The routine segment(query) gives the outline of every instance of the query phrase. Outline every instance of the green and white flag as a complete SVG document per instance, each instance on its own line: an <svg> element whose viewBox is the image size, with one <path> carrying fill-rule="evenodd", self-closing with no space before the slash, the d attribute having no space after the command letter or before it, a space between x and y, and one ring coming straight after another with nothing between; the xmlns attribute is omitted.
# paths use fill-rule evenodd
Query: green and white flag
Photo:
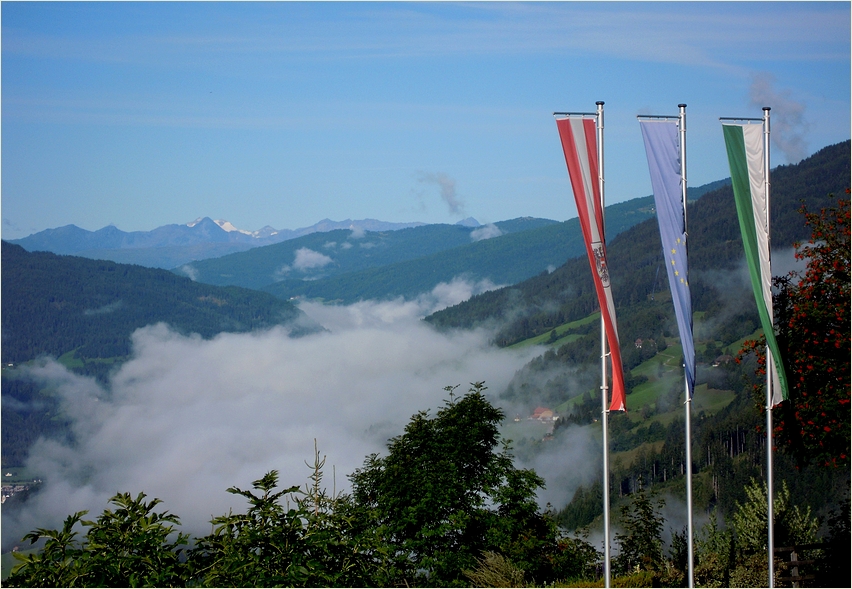
<svg viewBox="0 0 852 589"><path fill-rule="evenodd" d="M781 356L774 333L769 240L769 212L768 187L765 175L763 125L754 123L736 124L723 123L723 131L731 173L732 183L745 252L756 302L761 322L773 362L767 369L771 371L773 388L772 406L788 399L788 384Z"/></svg>

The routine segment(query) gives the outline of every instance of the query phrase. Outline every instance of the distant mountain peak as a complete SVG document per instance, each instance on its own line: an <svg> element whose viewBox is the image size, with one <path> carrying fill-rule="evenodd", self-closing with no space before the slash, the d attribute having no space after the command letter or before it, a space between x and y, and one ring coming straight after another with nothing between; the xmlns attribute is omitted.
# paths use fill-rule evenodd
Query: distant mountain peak
<svg viewBox="0 0 852 589"><path fill-rule="evenodd" d="M186 227L191 228L201 228L212 229L213 227L217 227L227 232L230 231L221 226L224 224L234 227L229 222L217 220L215 221L209 217L198 217L196 220L185 224ZM158 228L152 231L155 231L161 228ZM235 227L234 230L239 231Z"/></svg>
<svg viewBox="0 0 852 589"><path fill-rule="evenodd" d="M207 225L214 224L227 233L241 234L254 238L259 238L270 237L278 234L278 230L268 225L257 231L252 231L239 228L235 226L228 220L218 219L214 220L207 217L200 217L195 220L186 224L186 227L193 228L199 225Z"/></svg>
<svg viewBox="0 0 852 589"><path fill-rule="evenodd" d="M73 255L160 268L172 268L194 261L244 251L256 247L273 244L317 232L325 232L342 229L352 231L352 237L357 239L367 232L383 232L426 225L420 222L387 222L371 219L334 221L325 219L311 226L294 230L278 229L268 225L256 231L242 229L227 220L202 216L188 223L163 225L150 231L124 232L111 224L94 232L72 225L46 230L12 242L22 246L29 251L47 251L64 255Z"/></svg>
<svg viewBox="0 0 852 589"><path fill-rule="evenodd" d="M241 229L236 228L233 224L226 220L215 219L214 221L219 227L228 232L239 231L237 232L249 233Z"/></svg>
<svg viewBox="0 0 852 589"><path fill-rule="evenodd" d="M213 220L219 227L225 231L230 233L235 232L255 237L259 234L259 231L250 231L237 228L233 224L226 220Z"/></svg>
<svg viewBox="0 0 852 589"><path fill-rule="evenodd" d="M469 217L457 222L456 225L474 228L482 225L473 217Z"/></svg>

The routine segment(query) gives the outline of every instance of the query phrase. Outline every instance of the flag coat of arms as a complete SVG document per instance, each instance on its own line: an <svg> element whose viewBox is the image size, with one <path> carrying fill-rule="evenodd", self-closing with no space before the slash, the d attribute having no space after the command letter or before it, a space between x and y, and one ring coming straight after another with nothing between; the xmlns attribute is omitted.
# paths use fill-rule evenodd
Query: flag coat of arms
<svg viewBox="0 0 852 589"><path fill-rule="evenodd" d="M612 367L612 390L610 411L625 411L627 406L615 311L607 262L600 189L598 181L598 163L595 118L570 117L556 120L565 157L598 299L603 318Z"/></svg>

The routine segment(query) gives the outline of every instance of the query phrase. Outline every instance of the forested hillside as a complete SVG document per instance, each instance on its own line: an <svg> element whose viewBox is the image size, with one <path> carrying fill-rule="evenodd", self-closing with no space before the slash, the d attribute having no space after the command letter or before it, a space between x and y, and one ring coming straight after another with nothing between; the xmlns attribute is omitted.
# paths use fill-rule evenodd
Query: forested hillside
<svg viewBox="0 0 852 589"><path fill-rule="evenodd" d="M505 346L547 332L564 323L584 317L598 309L587 260L584 254L568 261L552 273L539 275L523 283L478 295L464 302L429 316L426 320L440 328L470 327L486 321L498 321L511 314L512 320L505 323L496 340L497 345ZM771 227L774 252L792 248L794 242L808 236L803 219L797 211L802 202L815 211L832 203L829 194L841 194L850 184L850 141L823 148L797 165L780 166L772 170ZM730 184L709 192L688 205L690 283L695 311L705 311L718 304L725 294L716 288L708 271L732 271L744 254ZM608 261L620 328L630 322L628 307L637 303L648 303L656 295L667 292L659 234L655 219L646 220L613 237L607 216ZM622 348L633 341L633 334L621 332ZM663 305L660 312L674 317L669 305ZM753 308L753 301L745 301L743 307Z"/></svg>
<svg viewBox="0 0 852 589"><path fill-rule="evenodd" d="M173 270L199 281L214 284L230 284L262 289L286 300L301 297L346 303L359 300L393 298L399 296L414 297L433 288L438 284L462 276L470 280L488 280L497 284L516 283L563 263L565 259L583 253L579 226L576 219L561 223L545 219L524 217L473 228L457 225L431 225L385 232L337 230L305 236L286 242L226 256L191 263ZM607 207L609 230L614 235L653 216L653 197L642 197ZM691 200L730 180L723 180L689 190Z"/></svg>
<svg viewBox="0 0 852 589"><path fill-rule="evenodd" d="M302 297L346 304L361 300L393 298L400 296L411 298L431 290L439 283L451 281L458 276L474 281L486 279L497 284L516 283L560 262L568 253L582 246L579 236L579 226L575 220L471 243L467 242L447 250L399 262L316 280L287 279L262 288L280 298Z"/></svg>
<svg viewBox="0 0 852 589"><path fill-rule="evenodd" d="M830 530L841 532L830 541L849 553L850 429L850 332L849 309L850 222L848 189L832 205L817 212L804 208L798 211L809 227L809 239L797 248L797 254L808 266L776 282L775 311L780 351L791 385L788 399L773 408L773 456L776 491L775 546L810 543ZM734 550L737 535L742 539L742 506L754 501L765 501L766 493L757 482L766 479L765 376L762 338L757 331L745 338L737 337L738 326L730 322L720 331L705 314L697 314L696 331L697 386L692 403L692 455L695 510L725 520L734 533L713 531L723 572L722 586L754 586L756 577L746 580L733 568L756 568L746 560L765 546L765 522L757 543ZM626 399L630 413L611 415L612 487L617 505L649 489L658 496L684 497L685 436L683 410L683 379L679 348L660 348L647 341L650 357L630 370L633 381L643 380ZM569 529L591 524L601 515L601 484L600 480L580 489L556 518ZM600 411L600 400L588 391L562 407L570 408L555 427L554 436L570 426L596 428L594 421ZM813 515L815 520L796 539L789 536L792 527ZM843 587L849 584L848 564L838 569L844 576ZM739 331L752 329L748 319ZM662 342L678 342L667 334ZM712 564L701 575L712 574ZM746 292L737 301L749 298Z"/></svg>
<svg viewBox="0 0 852 589"><path fill-rule="evenodd" d="M182 333L195 333L207 338L222 332L241 332L283 324L291 324L291 335L319 329L291 304L264 293L236 287L219 287L196 283L167 271L42 252L30 253L17 245L2 242L2 361L4 365L2 380L2 461L4 466L23 464L30 446L40 436L66 436L67 426L50 391L44 390L30 379L18 379L17 371L6 365L22 363L45 355L60 358L74 371L104 379L110 371L130 354L131 334L138 328L163 321Z"/></svg>
<svg viewBox="0 0 852 589"><path fill-rule="evenodd" d="M287 278L262 289L284 298L297 296L349 304L359 300L401 297L413 298L432 289L441 282L449 282L458 277L473 281L485 280L495 284L514 284L560 265L565 259L583 253L583 247L578 220L574 218L565 222L530 228L528 224L517 226L518 220L496 223L504 234L484 240L468 243L412 259L352 272L346 272L320 279ZM642 197L607 207L608 228L615 235L653 216L653 197ZM715 187L727 184L730 180L723 180L689 190L690 199L694 199Z"/></svg>
<svg viewBox="0 0 852 589"><path fill-rule="evenodd" d="M521 218L495 224L497 230L474 228L458 225L436 224L389 231L355 231L344 229L314 233L283 242L217 258L198 261L173 269L177 273L190 276L200 282L219 285L236 285L251 288L260 288L281 281L300 283L386 265L430 255L434 253L467 244L488 235L517 232L552 225L557 222L545 219ZM287 299L293 294L285 293L280 297Z"/></svg>
<svg viewBox="0 0 852 589"><path fill-rule="evenodd" d="M41 252L30 253L19 246L2 242L2 362L20 363L43 355L58 357L73 351L80 360L127 356L130 351L130 335L137 328L163 321L181 332L210 337L223 331L241 332L290 322L303 315L292 305L266 294L237 287L218 287L197 283L167 271Z"/></svg>
<svg viewBox="0 0 852 589"><path fill-rule="evenodd" d="M508 310L519 313L497 336L501 345L526 341L531 334L550 348L517 374L507 390L497 392L516 408L545 403L561 416L544 437L514 436L513 423L482 397L483 383L476 383L468 396L457 400L448 386L449 399L433 420L426 411L416 414L403 434L390 440L387 458L372 454L351 477L352 493L329 497L321 489L323 459L318 452L308 486L275 491L279 478L274 470L254 483L254 491L228 489L250 500L248 513L215 517L213 535L192 541L176 533L177 517L150 515L157 503L119 493L111 501L120 508L83 524L89 545L76 542L67 534L82 514L66 519L67 530L47 533L69 539L67 552L56 551L56 542L24 558L8 584L29 586L50 578L58 585L70 578L97 585L123 556L93 549L105 535L145 546L156 567L135 558L125 570L151 584L190 585L252 584L262 577L272 584L426 585L497 584L501 586L594 583L601 557L582 530L585 525L596 529L602 510L602 478L580 486L569 503L543 513L532 497L543 481L532 471L514 469L508 445L497 455L503 435L511 435L520 460L548 457L547 445L558 446L584 428L592 441L600 432L595 368L584 373L598 362L598 325L587 260L578 257L553 273L476 298L452 311L472 309L466 324L505 320ZM709 193L690 206L692 271L698 367L692 429L697 586L762 586L766 578L764 487L766 456L759 360L745 352L732 361L746 339L760 337L750 291L737 274L741 247L728 188ZM648 220L611 240L610 252L628 390L628 412L610 415L611 486L617 553L612 563L617 586L684 586L686 571L685 531L677 527L683 513L685 446L681 352L665 281L658 276L660 246L655 222ZM829 395L838 415L830 425L808 426L815 438L800 456L781 447L775 458L775 547L827 542L804 553L803 569L826 586L848 586L848 567L837 559L849 552L848 308L822 313L817 304L803 319L834 356L818 352L820 363L801 357L796 388L801 395ZM833 290L831 300L848 301L849 242L849 144L828 147L803 163L774 171L776 206L787 206L773 225L776 245L810 237L810 250L804 249L812 282ZM64 435L60 414L6 411L7 396L23 405L34 393L4 375L4 462L22 461L25 452L7 454L7 447L26 450L26 438L7 444L7 434L41 426L45 435ZM821 223L801 213L801 201L814 211L828 206ZM108 314L123 308L106 299L90 314ZM775 410L797 425L799 405ZM844 372L834 389L823 388L826 374ZM836 457L824 459L820 440L831 441ZM562 537L563 530L580 530L580 538ZM123 584L126 577L114 576L109 584ZM472 504L458 504L459 498L473 497ZM494 300L515 302L491 308ZM20 420L7 428L7 415Z"/></svg>

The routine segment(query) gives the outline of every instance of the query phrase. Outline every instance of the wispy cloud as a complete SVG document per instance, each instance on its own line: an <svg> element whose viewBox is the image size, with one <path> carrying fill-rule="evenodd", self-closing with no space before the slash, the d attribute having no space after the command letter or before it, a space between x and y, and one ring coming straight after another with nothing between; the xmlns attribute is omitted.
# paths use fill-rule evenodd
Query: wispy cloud
<svg viewBox="0 0 852 589"><path fill-rule="evenodd" d="M185 264L178 269L192 280L197 281L199 273L195 267L190 264Z"/></svg>
<svg viewBox="0 0 852 589"><path fill-rule="evenodd" d="M464 215L464 204L458 196L456 192L456 183L454 179L446 174L441 172L424 172L420 171L418 175L418 184L426 186L433 185L438 187L440 196L442 200L447 206L450 213L454 215ZM423 191L419 191L418 196L423 197Z"/></svg>
<svg viewBox="0 0 852 589"><path fill-rule="evenodd" d="M503 234L503 232L494 223L484 225L473 230L470 235L472 241L474 242L497 237Z"/></svg>
<svg viewBox="0 0 852 589"><path fill-rule="evenodd" d="M370 107L348 98L345 105L325 101L319 109L300 104L297 115L283 115L284 108L268 109L255 99L222 104L206 85L210 80L262 79L278 86L290 70L300 71L311 61L323 69L379 60L382 68L391 60L418 57L521 55L556 55L589 61L600 58L729 70L747 78L754 60L849 61L849 8L829 3L772 3L772 11L749 3L658 3L570 3L501 3L418 5L378 4L299 9L299 19L293 20L291 5L257 6L250 4L231 10L205 3L178 7L158 2L131 15L140 23L123 22L119 30L61 27L50 33L7 24L3 29L3 53L8 56L77 63L87 75L99 71L109 78L115 65L139 73L140 80L154 72L189 79L171 87L164 96L145 95L142 89L116 97L100 91L87 96L79 89L62 93L63 99L48 99L37 91L29 95L11 83L3 98L4 118L44 122L228 129L323 128L365 119L364 126L373 128L389 118L362 112L344 119L322 113L344 109L353 114ZM75 18L101 14L98 4L75 12ZM413 113L424 106L406 102L397 106ZM416 128L417 115L408 118ZM394 104L376 105L379 111Z"/></svg>
<svg viewBox="0 0 852 589"><path fill-rule="evenodd" d="M248 57L262 56L269 64L282 59L381 59L430 55L580 52L665 63L716 65L740 61L743 56L730 49L732 40L754 58L793 58L814 61L848 59L849 7L827 3L707 3L569 3L521 3L336 5L334 10L300 7L298 20L293 19L292 5L242 6L236 10L208 4L184 6L156 6L142 13L136 30L132 24L99 36L69 27L53 34L37 33L21 28L4 27L3 51L8 54L109 63L159 64L173 67L233 64ZM169 27L160 24L167 20L175 24ZM92 14L100 13L100 7L92 7ZM262 25L250 20L262 18Z"/></svg>
<svg viewBox="0 0 852 589"><path fill-rule="evenodd" d="M302 247L295 252L293 266L294 269L302 271L309 269L320 268L332 263L332 258L321 253L315 251L308 248Z"/></svg>
<svg viewBox="0 0 852 589"><path fill-rule="evenodd" d="M96 315L106 314L111 313L123 307L123 301L119 300L103 306L96 309L84 309L83 314L87 316Z"/></svg>
<svg viewBox="0 0 852 589"><path fill-rule="evenodd" d="M303 272L314 269L323 267L333 262L332 258L321 253L302 246L294 254L294 260L292 264L282 266L275 271L272 276L273 280L278 281L282 280L293 270Z"/></svg>
<svg viewBox="0 0 852 589"><path fill-rule="evenodd" d="M805 140L805 136L808 126L804 116L805 110L804 103L794 100L789 90L780 90L775 87L775 77L766 72L753 75L750 91L751 105L758 107L770 106L771 134L772 143L778 147L786 157L789 164L797 163L808 155L807 145Z"/></svg>

